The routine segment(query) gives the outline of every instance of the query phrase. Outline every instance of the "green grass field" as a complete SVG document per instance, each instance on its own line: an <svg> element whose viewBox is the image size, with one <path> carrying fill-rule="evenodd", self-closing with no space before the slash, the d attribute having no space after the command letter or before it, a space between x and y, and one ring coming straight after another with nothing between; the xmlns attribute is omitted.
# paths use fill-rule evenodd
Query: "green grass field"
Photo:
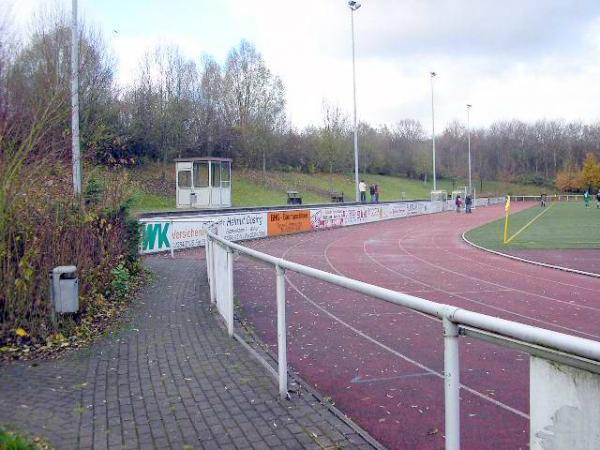
<svg viewBox="0 0 600 450"><path fill-rule="evenodd" d="M600 211L593 202L590 208L585 208L583 202L551 203L545 209L537 206L511 215L509 221L509 238L516 233L539 214L545 210L547 211L520 233L509 244L503 244L504 219L495 221L470 231L466 233L466 237L471 241L486 248L500 250L519 249L573 249L600 248Z"/></svg>

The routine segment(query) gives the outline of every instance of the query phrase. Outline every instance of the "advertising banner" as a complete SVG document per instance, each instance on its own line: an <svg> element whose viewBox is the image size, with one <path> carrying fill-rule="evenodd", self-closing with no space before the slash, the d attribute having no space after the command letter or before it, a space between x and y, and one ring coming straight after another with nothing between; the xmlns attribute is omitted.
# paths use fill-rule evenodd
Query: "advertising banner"
<svg viewBox="0 0 600 450"><path fill-rule="evenodd" d="M305 210L281 211L268 213L268 236L275 236L303 232L310 231L312 230L311 221L311 211L307 209Z"/></svg>
<svg viewBox="0 0 600 450"><path fill-rule="evenodd" d="M313 229L325 229L344 226L344 220L346 213L346 208L320 208L311 210L311 224Z"/></svg>
<svg viewBox="0 0 600 450"><path fill-rule="evenodd" d="M191 221L163 221L142 222L142 235L141 252L145 254L172 250L202 246L205 244L206 231L206 227L210 225L212 221L203 220Z"/></svg>
<svg viewBox="0 0 600 450"><path fill-rule="evenodd" d="M140 220L143 234L141 254L154 253L167 250L203 246L205 242L205 229L212 224L220 222L220 235L228 241L239 241L338 227L354 225L389 219L394 219L440 212L446 209L454 209L453 203L440 201L416 201L379 204L365 204L319 208L310 208L294 210L264 211L241 213L226 213L200 217L167 217L145 218ZM475 200L475 207L502 202L504 197L498 198L479 198Z"/></svg>
<svg viewBox="0 0 600 450"><path fill-rule="evenodd" d="M383 215L385 219L390 219L406 217L407 215L407 203L394 203L390 204L383 205Z"/></svg>
<svg viewBox="0 0 600 450"><path fill-rule="evenodd" d="M259 212L257 213L235 214L218 217L217 220L221 221L223 225L222 231L223 231L222 237L227 240L234 241L246 240L267 237L267 213L263 212Z"/></svg>

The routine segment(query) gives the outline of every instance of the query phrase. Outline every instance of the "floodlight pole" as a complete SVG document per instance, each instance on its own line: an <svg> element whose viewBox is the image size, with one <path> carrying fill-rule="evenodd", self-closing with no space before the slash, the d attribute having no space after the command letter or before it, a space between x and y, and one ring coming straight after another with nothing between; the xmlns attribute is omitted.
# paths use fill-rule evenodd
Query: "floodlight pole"
<svg viewBox="0 0 600 450"><path fill-rule="evenodd" d="M72 164L74 195L81 195L81 170L79 124L79 42L77 16L77 0L72 0L72 13L71 36L72 40L71 55L71 80L72 134Z"/></svg>
<svg viewBox="0 0 600 450"><path fill-rule="evenodd" d="M355 1L351 0L348 3L351 13L351 24L352 46L352 61L353 83L353 98L354 120L354 156L355 188L355 196L356 202L360 202L359 183L359 160L358 137L357 112L356 89L355 53L354 15L354 12L360 8L361 4Z"/></svg>
<svg viewBox="0 0 600 450"><path fill-rule="evenodd" d="M437 75L436 72L430 72L431 82L431 91L432 113L432 156L433 178L433 191L437 190L436 171L436 162L435 139L435 125L434 102L434 79Z"/></svg>
<svg viewBox="0 0 600 450"><path fill-rule="evenodd" d="M467 121L468 143L468 176L469 190L469 194L472 194L472 183L471 160L471 155L470 122L470 111L472 107L471 103L466 105L467 109Z"/></svg>

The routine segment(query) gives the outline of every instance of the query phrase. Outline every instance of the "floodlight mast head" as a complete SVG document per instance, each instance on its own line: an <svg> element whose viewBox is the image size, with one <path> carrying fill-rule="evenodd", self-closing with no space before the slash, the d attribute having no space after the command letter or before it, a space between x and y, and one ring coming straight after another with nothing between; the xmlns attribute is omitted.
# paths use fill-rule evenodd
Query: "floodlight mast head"
<svg viewBox="0 0 600 450"><path fill-rule="evenodd" d="M472 106L472 104L468 104L466 105L469 110Z"/></svg>
<svg viewBox="0 0 600 450"><path fill-rule="evenodd" d="M350 0L349 2L348 0L348 5L351 10L354 11L358 10L361 6L361 4L354 0Z"/></svg>
<svg viewBox="0 0 600 450"><path fill-rule="evenodd" d="M434 71L430 72L431 77L433 78L437 76L436 72L432 72Z"/></svg>

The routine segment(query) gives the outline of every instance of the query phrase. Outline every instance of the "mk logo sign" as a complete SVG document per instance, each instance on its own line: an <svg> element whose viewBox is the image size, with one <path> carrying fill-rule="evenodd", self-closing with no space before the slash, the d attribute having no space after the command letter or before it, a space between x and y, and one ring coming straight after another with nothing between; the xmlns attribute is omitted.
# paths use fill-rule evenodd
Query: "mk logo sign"
<svg viewBox="0 0 600 450"><path fill-rule="evenodd" d="M171 245L168 236L168 232L170 223L149 223L145 225L143 233L143 243L142 250L168 249Z"/></svg>

